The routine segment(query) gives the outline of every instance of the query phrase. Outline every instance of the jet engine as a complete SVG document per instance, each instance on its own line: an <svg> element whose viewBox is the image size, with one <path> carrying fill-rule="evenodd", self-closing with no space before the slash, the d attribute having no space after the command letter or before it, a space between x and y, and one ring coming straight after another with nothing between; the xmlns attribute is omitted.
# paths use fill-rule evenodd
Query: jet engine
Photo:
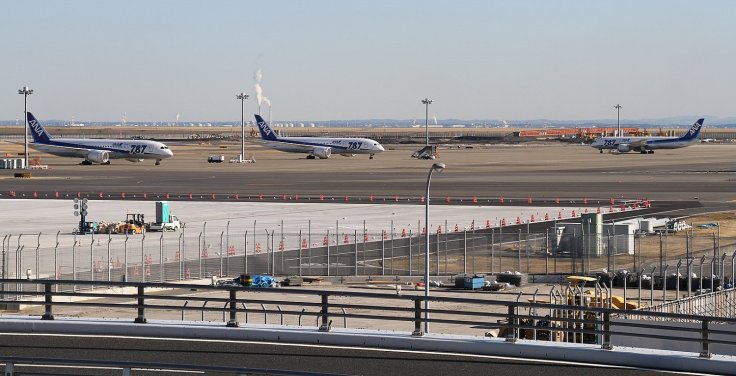
<svg viewBox="0 0 736 376"><path fill-rule="evenodd" d="M623 153L630 152L631 150L630 146L627 144L619 144L617 148L618 151Z"/></svg>
<svg viewBox="0 0 736 376"><path fill-rule="evenodd" d="M327 147L316 147L312 150L312 154L317 157L321 159L326 159L330 157L331 153L331 148Z"/></svg>
<svg viewBox="0 0 736 376"><path fill-rule="evenodd" d="M109 160L109 152L105 151L96 150L92 150L87 154L86 159L88 161L93 163L104 164L108 162Z"/></svg>

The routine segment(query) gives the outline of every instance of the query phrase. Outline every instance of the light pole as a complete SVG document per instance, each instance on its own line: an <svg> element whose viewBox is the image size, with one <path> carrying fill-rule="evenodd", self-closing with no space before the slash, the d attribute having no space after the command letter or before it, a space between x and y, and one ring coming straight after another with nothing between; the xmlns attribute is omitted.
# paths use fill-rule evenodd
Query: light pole
<svg viewBox="0 0 736 376"><path fill-rule="evenodd" d="M236 98L241 100L241 154L239 160L240 162L244 162L244 155L245 151L244 142L245 137L244 120L244 101L249 98L249 95L242 93L236 95Z"/></svg>
<svg viewBox="0 0 736 376"><path fill-rule="evenodd" d="M424 104L425 104L425 135L426 137L425 146L429 146L428 122L428 106L434 101L431 99L425 98L420 102Z"/></svg>
<svg viewBox="0 0 736 376"><path fill-rule="evenodd" d="M617 137L621 137L620 115L620 109L623 107L619 104L618 104L613 107L616 109L617 109Z"/></svg>
<svg viewBox="0 0 736 376"><path fill-rule="evenodd" d="M429 170L426 187L425 204L425 243L426 247L425 252L425 270L424 274L425 292L425 333L428 333L428 320L429 322L428 311L429 285L430 258L429 253L430 249L429 222L429 212L430 190L430 184L433 171L442 172L446 167L444 163L434 163Z"/></svg>
<svg viewBox="0 0 736 376"><path fill-rule="evenodd" d="M26 86L25 85L22 89L18 90L18 94L24 95L24 159L25 161L24 168L28 169L28 127L27 104L27 99L28 95L33 94L33 90Z"/></svg>

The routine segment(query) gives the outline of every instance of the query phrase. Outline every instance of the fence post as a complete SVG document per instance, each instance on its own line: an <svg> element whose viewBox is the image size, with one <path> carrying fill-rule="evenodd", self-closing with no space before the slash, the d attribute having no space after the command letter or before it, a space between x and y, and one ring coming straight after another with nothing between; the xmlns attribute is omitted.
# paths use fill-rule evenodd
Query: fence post
<svg viewBox="0 0 736 376"><path fill-rule="evenodd" d="M146 282L146 271L145 252L144 242L145 240L145 233L143 233L141 240L141 280L142 282Z"/></svg>
<svg viewBox="0 0 736 376"><path fill-rule="evenodd" d="M51 283L44 283L44 291L45 311L41 319L44 320L53 320L54 318L52 311L52 300Z"/></svg>
<svg viewBox="0 0 736 376"><path fill-rule="evenodd" d="M138 285L138 305L137 303L138 309L138 315L135 320L134 322L137 323L146 323L147 321L144 314L145 299L144 296L144 286L140 285L139 287Z"/></svg>
<svg viewBox="0 0 736 376"><path fill-rule="evenodd" d="M239 325L236 318L237 309L236 308L236 296L237 290L231 289L229 295L229 311L230 317L229 315L229 320L226 326L229 327L238 327Z"/></svg>
<svg viewBox="0 0 736 376"><path fill-rule="evenodd" d="M515 309L516 308L514 304L510 304L508 307L508 331L506 337L506 342L516 342L517 338L517 320L516 316Z"/></svg>
<svg viewBox="0 0 736 376"><path fill-rule="evenodd" d="M605 350L611 350L614 348L613 347L610 340L610 312L605 312L604 315L604 322L603 329L604 331L602 344L601 348Z"/></svg>
<svg viewBox="0 0 736 376"><path fill-rule="evenodd" d="M422 317L421 312L422 314L422 307L420 299L414 299L414 315L415 313L414 322L414 331L412 332L412 336L423 336L424 334L421 329Z"/></svg>
<svg viewBox="0 0 736 376"><path fill-rule="evenodd" d="M321 294L321 324L319 328L319 332L330 332L330 326L328 320L328 310L329 306L328 300L329 294Z"/></svg>
<svg viewBox="0 0 736 376"><path fill-rule="evenodd" d="M700 352L699 357L704 358L711 358L712 355L709 348L709 320L703 320L702 323L701 335L702 337L701 343L702 347L701 354Z"/></svg>
<svg viewBox="0 0 736 376"><path fill-rule="evenodd" d="M159 241L159 272L160 276L159 280L162 284L165 280L165 273L164 250L164 233L167 231L162 231L161 234Z"/></svg>

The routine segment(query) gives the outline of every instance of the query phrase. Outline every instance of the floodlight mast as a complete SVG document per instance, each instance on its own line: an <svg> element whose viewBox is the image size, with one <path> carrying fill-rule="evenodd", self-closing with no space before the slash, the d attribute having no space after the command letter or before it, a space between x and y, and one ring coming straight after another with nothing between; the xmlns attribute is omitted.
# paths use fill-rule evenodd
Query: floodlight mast
<svg viewBox="0 0 736 376"><path fill-rule="evenodd" d="M618 104L613 107L616 109L617 109L617 136L620 137L622 136L621 130L620 119L620 109L623 107L619 104Z"/></svg>
<svg viewBox="0 0 736 376"><path fill-rule="evenodd" d="M244 144L245 136L244 113L244 101L249 98L249 95L242 93L236 95L236 98L241 100L241 154L239 160L242 163L245 159L245 149Z"/></svg>
<svg viewBox="0 0 736 376"><path fill-rule="evenodd" d="M428 108L429 104L432 104L433 100L431 99L425 98L420 102L425 105L425 146L429 146L429 141L428 122Z"/></svg>
<svg viewBox="0 0 736 376"><path fill-rule="evenodd" d="M24 168L28 169L28 130L27 99L28 95L33 94L33 90L26 86L25 85L22 89L18 90L18 94L24 95L24 164Z"/></svg>

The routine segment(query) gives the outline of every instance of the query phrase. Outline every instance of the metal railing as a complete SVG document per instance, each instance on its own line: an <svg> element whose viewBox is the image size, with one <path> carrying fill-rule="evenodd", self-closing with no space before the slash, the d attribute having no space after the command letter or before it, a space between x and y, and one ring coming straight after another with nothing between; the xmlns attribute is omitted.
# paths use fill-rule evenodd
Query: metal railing
<svg viewBox="0 0 736 376"><path fill-rule="evenodd" d="M5 280L6 283L30 284L44 286L39 293L28 292L15 303L44 306L42 320L53 320L55 314L65 307L111 308L134 311L132 323L146 323L149 311L168 311L176 316L180 312L196 310L205 313L215 312L224 315L226 327L239 327L238 316L247 314L246 304L261 304L263 315L281 315L281 326L286 316L301 325L301 316L317 317L318 331L330 332L333 319L343 319L346 327L398 330L411 330L414 336L424 336L423 324L451 327L496 328L499 336L510 342L525 339L597 344L604 349L612 349L612 337L628 337L699 343L700 357L710 358L712 344L731 346L736 345L736 334L713 324L717 323L736 324L735 318L615 309L602 307L532 302L491 300L440 296L429 296L429 308L424 308L424 295L302 289L263 289L234 286L214 286L154 283L97 282L68 280ZM79 292L56 292L56 285L93 285L100 287L135 288L135 293L115 293L102 289ZM697 328L671 326L676 320L700 323ZM637 321L611 319L627 315L650 319ZM175 289L177 293L158 294L159 289ZM262 297L265 292L279 295L275 298ZM32 296L43 297L41 302Z"/></svg>

